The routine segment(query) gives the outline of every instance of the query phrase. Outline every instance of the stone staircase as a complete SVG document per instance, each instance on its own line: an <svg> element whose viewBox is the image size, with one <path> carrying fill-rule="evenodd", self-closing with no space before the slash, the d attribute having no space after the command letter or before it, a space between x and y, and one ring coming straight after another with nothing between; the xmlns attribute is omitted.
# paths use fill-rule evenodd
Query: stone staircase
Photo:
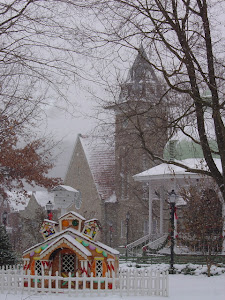
<svg viewBox="0 0 225 300"><path fill-rule="evenodd" d="M146 247L146 249L156 249L165 242L166 238L167 238L168 234L162 233L164 234L153 234L149 235L149 234L127 245L127 252L128 256L135 256L142 255L143 251L143 248Z"/></svg>

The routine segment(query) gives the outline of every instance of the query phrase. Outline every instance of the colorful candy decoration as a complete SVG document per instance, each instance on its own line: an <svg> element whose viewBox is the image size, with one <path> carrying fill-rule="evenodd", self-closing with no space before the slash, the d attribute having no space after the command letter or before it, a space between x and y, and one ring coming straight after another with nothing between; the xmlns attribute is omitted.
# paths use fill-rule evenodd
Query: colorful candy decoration
<svg viewBox="0 0 225 300"><path fill-rule="evenodd" d="M98 248L97 247L95 251L100 254L104 251Z"/></svg>
<svg viewBox="0 0 225 300"><path fill-rule="evenodd" d="M33 250L30 254L30 257L34 256L35 252Z"/></svg>
<svg viewBox="0 0 225 300"><path fill-rule="evenodd" d="M72 225L74 226L78 226L79 225L79 221L76 219L72 221Z"/></svg>
<svg viewBox="0 0 225 300"><path fill-rule="evenodd" d="M47 248L48 246L48 244L45 245L40 248L43 250Z"/></svg>
<svg viewBox="0 0 225 300"><path fill-rule="evenodd" d="M38 254L43 250L40 248L39 248L34 251L34 252Z"/></svg>
<svg viewBox="0 0 225 300"><path fill-rule="evenodd" d="M80 243L82 243L82 240L78 238L75 239Z"/></svg>
<svg viewBox="0 0 225 300"><path fill-rule="evenodd" d="M83 246L87 247L89 244L88 242L84 241L82 241Z"/></svg>
<svg viewBox="0 0 225 300"><path fill-rule="evenodd" d="M102 254L105 258L106 257L108 256L106 252L104 251L103 250Z"/></svg>
<svg viewBox="0 0 225 300"><path fill-rule="evenodd" d="M95 250L97 248L91 244L89 244L89 249L91 250Z"/></svg>
<svg viewBox="0 0 225 300"><path fill-rule="evenodd" d="M68 220L63 220L62 223L63 228L64 227L68 227L69 225L69 224Z"/></svg>
<svg viewBox="0 0 225 300"><path fill-rule="evenodd" d="M40 232L44 238L45 239L52 235L54 235L56 233L55 228L55 223L47 222L49 221L44 220L44 221L41 227Z"/></svg>

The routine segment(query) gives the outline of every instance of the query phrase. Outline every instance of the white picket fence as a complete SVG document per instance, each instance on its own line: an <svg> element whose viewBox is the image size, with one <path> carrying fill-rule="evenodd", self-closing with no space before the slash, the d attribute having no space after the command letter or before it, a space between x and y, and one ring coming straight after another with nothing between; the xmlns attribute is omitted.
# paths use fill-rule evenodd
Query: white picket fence
<svg viewBox="0 0 225 300"><path fill-rule="evenodd" d="M50 293L74 295L92 295L104 296L117 294L121 296L134 295L143 295L168 296L168 272L162 272L149 269L136 269L120 270L118 276L113 278L105 277L78 277L78 273L76 277L72 277L70 273L68 277L63 277L58 275L52 276L51 273L48 275L41 276L37 274L31 276L30 271L25 272L23 268L17 267L3 268L0 269L0 289L1 293L26 293L29 295L39 293Z"/></svg>

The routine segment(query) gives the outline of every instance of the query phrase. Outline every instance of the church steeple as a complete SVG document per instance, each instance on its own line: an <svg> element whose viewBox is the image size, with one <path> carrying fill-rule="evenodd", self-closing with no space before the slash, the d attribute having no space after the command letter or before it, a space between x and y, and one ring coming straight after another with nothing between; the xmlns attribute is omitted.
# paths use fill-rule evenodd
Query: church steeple
<svg viewBox="0 0 225 300"><path fill-rule="evenodd" d="M119 98L119 102L125 102L128 100L136 100L134 101L141 100L154 100L151 98L155 97L159 98L158 92L158 87L160 84L158 79L155 73L153 68L150 63L147 55L142 45L138 48L138 53L131 68L130 68L127 79L123 85L122 83L120 96Z"/></svg>
<svg viewBox="0 0 225 300"><path fill-rule="evenodd" d="M147 81L154 80L152 81L157 81L157 78L153 69L149 62L149 60L145 50L144 49L142 45L141 45L138 51L138 53L134 62L130 70L129 71L129 76L128 74L127 82L134 82Z"/></svg>

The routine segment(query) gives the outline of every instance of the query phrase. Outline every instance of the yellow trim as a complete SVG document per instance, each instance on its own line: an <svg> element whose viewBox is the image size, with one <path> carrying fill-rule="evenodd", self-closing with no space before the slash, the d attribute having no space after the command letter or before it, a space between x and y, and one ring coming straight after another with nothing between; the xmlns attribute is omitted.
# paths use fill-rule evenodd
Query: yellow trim
<svg viewBox="0 0 225 300"><path fill-rule="evenodd" d="M104 260L104 258L102 257L94 257L94 260Z"/></svg>

